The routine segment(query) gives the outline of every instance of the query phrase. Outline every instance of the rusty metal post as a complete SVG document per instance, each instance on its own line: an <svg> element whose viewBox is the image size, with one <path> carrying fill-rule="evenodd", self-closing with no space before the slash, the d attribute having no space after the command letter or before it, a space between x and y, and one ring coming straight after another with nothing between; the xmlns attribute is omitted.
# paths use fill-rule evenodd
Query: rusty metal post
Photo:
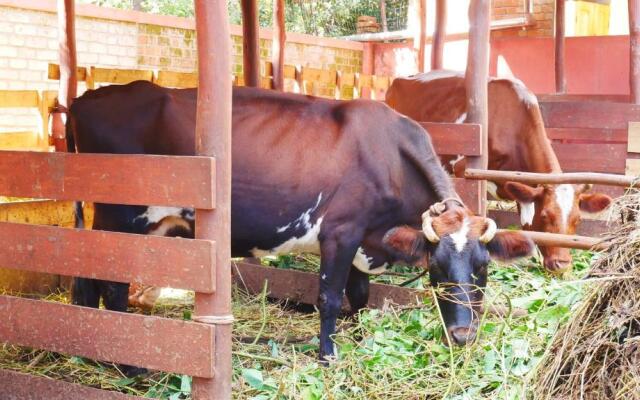
<svg viewBox="0 0 640 400"><path fill-rule="evenodd" d="M257 4L257 0L241 0L242 16L243 42L243 67L245 86L256 87L260 86L259 31Z"/></svg>
<svg viewBox="0 0 640 400"><path fill-rule="evenodd" d="M635 104L640 104L640 0L628 0L629 23L630 43L630 72L629 76L630 86L631 102Z"/></svg>
<svg viewBox="0 0 640 400"><path fill-rule="evenodd" d="M285 7L284 0L273 0L273 29L272 52L273 80L273 89L283 91L284 89L284 54L286 38L285 19Z"/></svg>
<svg viewBox="0 0 640 400"><path fill-rule="evenodd" d="M468 167L473 168L488 169L488 86L489 50L490 0L475 0L470 2L469 11L469 38L467 67L465 76L467 97L467 117L466 122L480 124L482 128L481 153L480 157L469 158ZM486 215L486 181L482 181L480 192L480 215Z"/></svg>
<svg viewBox="0 0 640 400"><path fill-rule="evenodd" d="M556 93L566 93L565 60L565 0L556 0L555 15L555 83Z"/></svg>
<svg viewBox="0 0 640 400"><path fill-rule="evenodd" d="M52 135L53 143L57 151L66 151L66 146L64 122L62 115L70 106L73 100L77 95L77 65L75 31L75 0L58 0L57 2L60 75L58 95L58 112L52 113L53 122L52 125ZM46 140L49 138L41 138L41 140Z"/></svg>
<svg viewBox="0 0 640 400"><path fill-rule="evenodd" d="M444 45L446 36L447 14L447 0L436 0L436 17L435 28L433 38L431 57L431 70L442 69L443 65L443 59Z"/></svg>
<svg viewBox="0 0 640 400"><path fill-rule="evenodd" d="M425 72L426 68L426 54L427 32L427 0L419 0L419 33L418 64L418 72Z"/></svg>
<svg viewBox="0 0 640 400"><path fill-rule="evenodd" d="M216 202L216 210L196 210L196 238L214 240L216 244L215 263L212 267L215 272L216 289L214 294L196 293L194 320L215 324L214 379L193 378L194 400L210 399L231 400L232 365L231 360L231 347L232 343L230 237L231 175L231 106L232 88L231 84L230 31L227 15L227 1L195 0L199 74L196 123L196 154L203 156L215 156L216 174L215 190Z"/></svg>

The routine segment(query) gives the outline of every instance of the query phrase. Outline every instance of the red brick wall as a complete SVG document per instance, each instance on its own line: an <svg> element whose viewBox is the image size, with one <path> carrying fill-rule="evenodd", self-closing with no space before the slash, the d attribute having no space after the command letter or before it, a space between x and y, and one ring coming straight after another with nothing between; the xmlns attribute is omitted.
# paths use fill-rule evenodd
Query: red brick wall
<svg viewBox="0 0 640 400"><path fill-rule="evenodd" d="M522 36L529 37L544 37L553 36L554 26L555 0L533 0L532 24L530 26L523 28L522 27L498 30L491 33L493 38L502 37ZM505 19L517 17L521 17L525 11L525 0L493 0L492 5L493 19Z"/></svg>

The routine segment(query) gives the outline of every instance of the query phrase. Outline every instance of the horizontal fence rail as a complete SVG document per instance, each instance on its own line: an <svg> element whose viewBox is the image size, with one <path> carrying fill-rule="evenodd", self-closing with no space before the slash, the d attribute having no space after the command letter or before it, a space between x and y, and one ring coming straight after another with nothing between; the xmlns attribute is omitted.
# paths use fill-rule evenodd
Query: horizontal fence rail
<svg viewBox="0 0 640 400"><path fill-rule="evenodd" d="M543 232L520 230L522 231L516 231L530 238L536 245L546 246L565 247L570 248L587 250L591 249L596 250L604 250L606 248L601 239L591 237L572 235L559 234ZM499 229L498 232L512 232L508 230Z"/></svg>
<svg viewBox="0 0 640 400"><path fill-rule="evenodd" d="M2 382L1 393L10 393L8 400L35 399L34 393L46 393L46 400L143 400L143 397L128 395L112 391L108 391L43 377L36 376L7 370L0 370L0 382Z"/></svg>
<svg viewBox="0 0 640 400"><path fill-rule="evenodd" d="M567 183L582 184L600 184L627 187L631 186L635 182L637 178L632 176L598 173L537 173L513 171L490 170L476 169L465 169L465 178L477 180L487 180L495 182L515 181L530 184L563 184Z"/></svg>
<svg viewBox="0 0 640 400"><path fill-rule="evenodd" d="M91 278L128 283L133 281L157 286L189 289L201 292L212 293L215 287L214 272L210 267L215 259L215 243L210 241L99 231L92 231L14 223L0 222L0 265L10 268L69 276Z"/></svg>
<svg viewBox="0 0 640 400"><path fill-rule="evenodd" d="M214 326L184 321L88 308L50 302L6 296L0 296L0 342L9 342L16 345L32 347L67 354L82 356L97 360L120 363L158 370L209 378L213 376Z"/></svg>
<svg viewBox="0 0 640 400"><path fill-rule="evenodd" d="M215 205L215 197L212 193L212 184L215 180L215 160L207 157L181 156L134 155L54 153L45 153L10 151L0 151L0 195L17 197L40 198L63 200L78 200L116 204L194 207L205 209L213 209Z"/></svg>

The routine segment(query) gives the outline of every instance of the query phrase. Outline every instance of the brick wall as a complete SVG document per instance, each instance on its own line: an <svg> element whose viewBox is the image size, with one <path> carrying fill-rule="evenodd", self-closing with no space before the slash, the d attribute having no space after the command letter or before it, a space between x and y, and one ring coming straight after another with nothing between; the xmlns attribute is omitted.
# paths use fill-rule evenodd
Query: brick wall
<svg viewBox="0 0 640 400"><path fill-rule="evenodd" d="M196 70L196 45L193 21L181 18L156 16L141 13L107 9L86 5L78 5L76 23L78 64L82 66L92 66L134 69L158 69L189 72ZM55 90L58 86L57 82L47 80L47 64L58 62L57 19L54 0L30 0L28 8L19 7L21 2L13 0L0 0L0 89L18 89ZM285 63L348 72L360 72L362 68L362 44L331 39L324 39L298 34L289 34L285 50ZM27 130L35 130L39 124L37 112L23 109L0 109L0 132ZM242 48L241 27L232 25L233 61L233 71L237 74L242 74ZM271 59L271 31L261 29L260 53L263 60ZM85 88L80 83L80 91Z"/></svg>
<svg viewBox="0 0 640 400"><path fill-rule="evenodd" d="M492 38L514 36L537 37L542 37L553 36L554 28L555 0L533 0L532 24L530 26L498 30L492 32ZM525 11L525 1L521 0L492 0L492 17L495 19L507 19L522 16Z"/></svg>

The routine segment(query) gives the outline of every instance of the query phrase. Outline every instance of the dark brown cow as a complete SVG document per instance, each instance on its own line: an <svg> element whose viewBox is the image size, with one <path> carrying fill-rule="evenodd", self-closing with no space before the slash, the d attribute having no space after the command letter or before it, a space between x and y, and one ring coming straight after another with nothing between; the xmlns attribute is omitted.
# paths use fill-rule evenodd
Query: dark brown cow
<svg viewBox="0 0 640 400"><path fill-rule="evenodd" d="M531 242L520 234L496 234L495 223L488 219L473 216L458 200L449 178L435 154L427 134L420 126L381 103L366 101L343 102L249 88L235 88L233 98L232 252L236 257L297 252L321 254L319 306L321 320L320 358L333 354L332 336L345 291L354 312L366 305L368 294L368 273L377 272L395 261L415 262L432 253L432 285L445 285L448 296L439 299L449 335L456 343L463 344L474 338L477 320L470 308L481 304L487 273L486 269L490 252L506 259L527 254L532 248ZM193 155L197 90L165 89L147 82L135 82L124 86L111 86L88 92L76 100L71 109L68 140L79 152ZM188 233L187 224L178 221L193 222L193 211L176 208L95 204L94 229L139 233ZM108 309L124 311L127 305L127 285L79 278L75 283L73 303L96 307L101 294ZM424 210L437 203L437 212Z"/></svg>
<svg viewBox="0 0 640 400"><path fill-rule="evenodd" d="M519 80L492 78L489 83L489 169L548 173L561 171L558 160L547 137L537 99ZM574 234L580 221L580 210L588 212L600 212L610 204L611 198L603 194L587 194L588 187L583 185L542 185L535 187L513 182L496 185L489 181L490 191L494 197L515 200L518 204L523 229L554 233ZM451 71L440 70L405 78L395 79L387 94L386 101L391 107L417 121L442 122L464 122L466 118L466 94L463 74ZM545 269L558 274L571 267L571 256L568 249L555 247L540 246ZM458 176L464 170L466 161L443 157L443 162L451 167Z"/></svg>

